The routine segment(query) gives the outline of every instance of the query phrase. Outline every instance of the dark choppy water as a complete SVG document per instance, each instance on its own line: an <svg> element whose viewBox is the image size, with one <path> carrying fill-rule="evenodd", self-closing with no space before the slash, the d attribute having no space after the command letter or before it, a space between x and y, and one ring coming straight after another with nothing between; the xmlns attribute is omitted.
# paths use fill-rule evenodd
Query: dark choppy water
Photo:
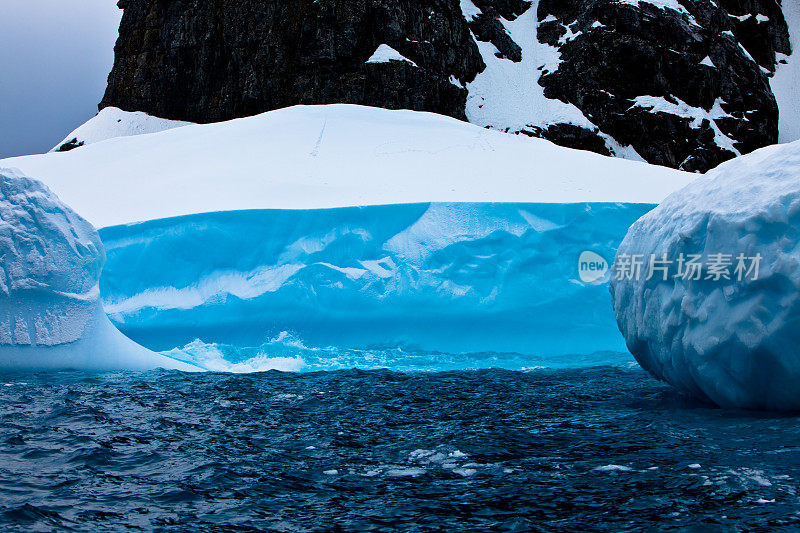
<svg viewBox="0 0 800 533"><path fill-rule="evenodd" d="M720 411L685 400L638 370L604 367L579 370L471 371L431 374L348 371L303 374L193 375L166 372L98 375L67 373L33 376L0 375L0 530L120 530L124 529L320 531L407 530L632 530L647 526L728 530L800 526L800 429L797 418Z"/></svg>

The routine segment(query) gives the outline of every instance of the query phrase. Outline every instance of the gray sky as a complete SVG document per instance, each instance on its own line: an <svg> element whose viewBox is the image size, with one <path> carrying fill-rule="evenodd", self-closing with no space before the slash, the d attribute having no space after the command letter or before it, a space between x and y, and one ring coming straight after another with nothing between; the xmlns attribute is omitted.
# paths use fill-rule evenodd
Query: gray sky
<svg viewBox="0 0 800 533"><path fill-rule="evenodd" d="M44 152L50 149L73 129L93 116L105 89L107 77L113 62L113 49L122 12L116 6L116 0L0 0L0 157Z"/></svg>

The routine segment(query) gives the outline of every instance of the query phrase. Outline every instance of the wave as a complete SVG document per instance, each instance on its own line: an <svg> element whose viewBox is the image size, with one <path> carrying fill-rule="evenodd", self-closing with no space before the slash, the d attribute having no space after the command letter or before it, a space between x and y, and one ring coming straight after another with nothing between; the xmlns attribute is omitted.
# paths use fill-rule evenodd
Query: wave
<svg viewBox="0 0 800 533"><path fill-rule="evenodd" d="M400 372L437 372L470 370L501 369L527 372L551 369L583 368L603 366L610 366L626 368L636 364L628 353L609 351L602 351L589 354L566 354L555 356L535 356L509 352L477 352L453 353L430 351L408 346L377 346L365 349L351 349L331 346L323 347L308 346L298 337L288 332L283 332L257 346L244 346L195 340L183 346L164 351L162 355L198 366L211 372L252 373L272 371L291 372L308 372L331 371L354 369L367 370L387 369Z"/></svg>

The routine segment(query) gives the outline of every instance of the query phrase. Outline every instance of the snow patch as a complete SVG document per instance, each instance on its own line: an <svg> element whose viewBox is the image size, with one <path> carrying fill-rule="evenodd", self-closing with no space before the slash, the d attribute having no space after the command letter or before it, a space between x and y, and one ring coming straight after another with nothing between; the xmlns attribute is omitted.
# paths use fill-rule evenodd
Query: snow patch
<svg viewBox="0 0 800 533"><path fill-rule="evenodd" d="M516 132L532 127L546 128L549 124L568 123L595 131L595 127L576 106L544 97L544 89L538 82L543 73L554 72L561 62L559 49L539 42L537 35L539 24L537 18L538 0L534 0L528 10L513 21L500 20L512 40L522 48L522 62L515 62L497 57L498 50L492 43L475 40L487 68L467 85L469 92L466 109L468 120L472 123L480 126ZM570 33L572 39L578 34Z"/></svg>
<svg viewBox="0 0 800 533"><path fill-rule="evenodd" d="M675 11L685 15L691 24L700 27L696 20L683 5L680 4L678 0L616 0L617 3L630 5L638 7L643 3L651 5L662 10L667 9Z"/></svg>
<svg viewBox="0 0 800 533"><path fill-rule="evenodd" d="M778 63L774 76L770 78L770 84L779 108L779 142L784 143L800 140L800 81L800 2L784 0L782 7L789 31L792 55L777 54Z"/></svg>
<svg viewBox="0 0 800 533"><path fill-rule="evenodd" d="M469 23L483 12L477 7L474 4L471 0L460 0L460 4L463 16Z"/></svg>
<svg viewBox="0 0 800 533"><path fill-rule="evenodd" d="M372 64L385 63L395 61L408 62L417 68L417 64L405 57L396 50L386 44L381 44L370 58L365 62L368 64Z"/></svg>

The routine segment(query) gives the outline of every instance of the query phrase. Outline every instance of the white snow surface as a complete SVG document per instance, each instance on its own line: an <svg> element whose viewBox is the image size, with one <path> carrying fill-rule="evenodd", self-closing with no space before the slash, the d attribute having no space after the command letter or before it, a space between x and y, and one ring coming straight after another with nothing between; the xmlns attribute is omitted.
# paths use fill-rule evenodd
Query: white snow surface
<svg viewBox="0 0 800 533"><path fill-rule="evenodd" d="M197 368L149 351L133 343L114 328L103 311L99 296L99 279L105 256L99 236L91 225L62 203L41 183L12 170L0 168L0 293L0 369L53 369L66 368L100 370L127 368L140 369L162 367L188 370Z"/></svg>
<svg viewBox="0 0 800 533"><path fill-rule="evenodd" d="M777 410L800 410L800 269L800 142L767 147L721 165L668 198L632 226L617 252L617 270L623 254L664 257L674 264L666 282L660 270L649 281L647 266L642 275L620 280L614 274L611 283L615 314L630 350L645 369L683 391L712 400L720 406ZM680 256L699 255L704 268L700 280L675 277ZM741 276L734 274L740 253L746 258L761 256L758 273ZM715 263L714 254L726 254L731 263L728 279L717 279L708 265Z"/></svg>
<svg viewBox="0 0 800 533"><path fill-rule="evenodd" d="M496 57L497 49L491 42L476 41L487 68L466 86L469 92L466 113L470 122L482 126L519 131L531 126L545 127L550 124L569 123L595 130L594 126L575 105L544 97L544 88L537 82L543 73L556 71L561 61L558 49L540 42L537 37L538 29L538 0L534 0L528 10L513 21L499 19L508 34L523 49L522 61L517 63L506 59Z"/></svg>
<svg viewBox="0 0 800 533"><path fill-rule="evenodd" d="M467 21L471 21L483 12L470 0L460 0L460 4L463 16L465 17Z"/></svg>
<svg viewBox="0 0 800 533"><path fill-rule="evenodd" d="M87 145L113 138L154 133L188 125L192 123L164 119L152 116L142 112L127 112L115 107L109 107L103 109L94 117L73 131L54 147L52 151L56 151L60 146L73 141Z"/></svg>
<svg viewBox="0 0 800 533"><path fill-rule="evenodd" d="M365 63L386 63L392 61L402 61L407 62L417 67L417 64L405 57L393 48L386 44L381 44L370 58Z"/></svg>
<svg viewBox="0 0 800 533"><path fill-rule="evenodd" d="M783 0L782 7L789 31L792 52L790 56L778 55L778 59L786 61L785 65L779 62L774 76L769 80L779 108L779 142L784 143L800 140L800 0Z"/></svg>
<svg viewBox="0 0 800 533"><path fill-rule="evenodd" d="M189 126L148 135L112 139L65 153L53 153L0 160L0 166L16 167L42 180L62 199L98 227L197 213L251 209L304 209L428 202L506 202L561 203L592 202L657 203L698 176L677 170L560 147L544 140L506 134L435 114L338 104L322 106L298 106L222 123Z"/></svg>

